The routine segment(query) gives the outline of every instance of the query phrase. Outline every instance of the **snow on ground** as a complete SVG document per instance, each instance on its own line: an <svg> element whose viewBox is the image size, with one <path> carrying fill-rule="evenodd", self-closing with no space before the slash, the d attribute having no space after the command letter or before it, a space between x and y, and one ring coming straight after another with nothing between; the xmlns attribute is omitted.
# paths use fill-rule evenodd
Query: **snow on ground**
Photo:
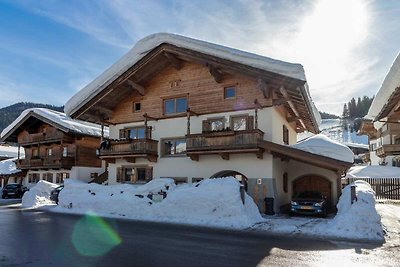
<svg viewBox="0 0 400 267"><path fill-rule="evenodd" d="M268 216L265 222L256 225L252 228L255 230L267 231L272 233L289 234L302 234L319 237L324 237L336 239L364 240L377 241L383 241L384 237L381 223L381 219L375 208L375 202L374 193L371 187L368 183L361 181L357 181L351 185L356 185L357 201L350 205L350 185L346 187L343 191L337 206L338 212L334 218L330 219L303 217L294 217L289 219L287 216Z"/></svg>
<svg viewBox="0 0 400 267"><path fill-rule="evenodd" d="M295 144L290 146L291 147L315 154L331 158L338 160L352 163L354 160L354 155L352 151L348 147L333 140L322 134L317 134Z"/></svg>
<svg viewBox="0 0 400 267"><path fill-rule="evenodd" d="M369 166L355 166L351 167L347 173L346 178L399 178L400 180L400 168L396 167L389 166L371 165Z"/></svg>
<svg viewBox="0 0 400 267"><path fill-rule="evenodd" d="M22 171L16 167L15 160L17 160L17 158L10 158L12 159L8 159L0 161L0 175L8 175L20 172Z"/></svg>
<svg viewBox="0 0 400 267"><path fill-rule="evenodd" d="M261 221L262 217L252 199L246 193L245 205L242 203L239 190L240 184L234 177L219 179L207 179L195 184L187 184L175 186L173 179L155 179L142 186L133 186L129 184L112 185L106 186L95 184L86 184L78 181L66 180L64 189L59 194L59 206L52 210L62 212L84 214L92 212L100 216L111 217L118 217L141 220L151 221L170 222L217 227L224 227L240 229L247 228ZM161 201L152 200L146 195L161 191L167 192L167 197Z"/></svg>
<svg viewBox="0 0 400 267"><path fill-rule="evenodd" d="M50 194L52 190L59 186L59 185L55 184L42 180L40 180L36 185L32 187L29 191L25 192L22 198L22 207L27 208L35 208L48 205L55 205L53 204L55 203L50 200Z"/></svg>

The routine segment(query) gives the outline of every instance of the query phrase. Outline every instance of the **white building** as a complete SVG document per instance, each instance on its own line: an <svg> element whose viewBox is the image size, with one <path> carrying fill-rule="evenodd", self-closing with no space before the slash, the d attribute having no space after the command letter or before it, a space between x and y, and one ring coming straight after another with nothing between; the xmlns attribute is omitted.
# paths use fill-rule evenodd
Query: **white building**
<svg viewBox="0 0 400 267"><path fill-rule="evenodd" d="M65 112L73 118L94 122L101 121L110 127L110 138L101 151L99 156L108 163L109 183L125 182L138 183L161 177L173 178L178 182L193 182L212 177L234 176L241 181L262 211L265 197L274 197L276 210L288 203L295 191L318 190L324 193L332 204L336 203L340 189L340 177L352 163L353 153L344 146L334 143L319 136L309 140L309 144L316 144L341 150L350 157L327 154L323 148L309 149L303 146L295 147L297 133L304 131L318 133L319 115L310 97L303 68L300 64L292 64L198 40L170 34L155 34L142 39L121 59L70 99L65 106Z"/></svg>

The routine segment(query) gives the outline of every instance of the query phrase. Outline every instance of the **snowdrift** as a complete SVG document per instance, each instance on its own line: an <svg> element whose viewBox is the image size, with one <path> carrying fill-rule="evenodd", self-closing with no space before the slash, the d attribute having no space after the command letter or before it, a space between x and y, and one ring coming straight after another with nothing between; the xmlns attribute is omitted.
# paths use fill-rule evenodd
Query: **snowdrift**
<svg viewBox="0 0 400 267"><path fill-rule="evenodd" d="M93 212L99 216L128 218L142 220L191 224L218 227L225 227L241 229L249 227L263 220L253 200L246 194L245 205L241 201L239 189L241 184L233 177L220 179L208 179L196 184L187 184L175 186L173 179L155 179L143 186L134 186L127 184L105 186L96 184L85 184L78 181L68 180L59 196L59 206L53 210L63 212L83 214ZM156 193L162 190L167 193L166 198L160 201L150 199L147 195L151 193Z"/></svg>
<svg viewBox="0 0 400 267"><path fill-rule="evenodd" d="M54 202L50 200L50 195L51 191L59 186L59 185L55 184L42 180L40 180L37 184L24 194L22 200L22 207L29 208L34 208L47 205L54 205Z"/></svg>

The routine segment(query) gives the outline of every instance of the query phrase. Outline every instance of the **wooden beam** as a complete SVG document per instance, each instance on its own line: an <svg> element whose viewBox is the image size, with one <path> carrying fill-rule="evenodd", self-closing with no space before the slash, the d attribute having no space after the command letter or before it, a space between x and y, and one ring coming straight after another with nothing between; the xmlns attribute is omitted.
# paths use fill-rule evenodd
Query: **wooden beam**
<svg viewBox="0 0 400 267"><path fill-rule="evenodd" d="M295 116L300 118L299 121L303 129L307 129L304 122L303 123L303 119L301 119L299 114L290 97L287 91L283 85L279 88L280 93L284 96L284 98L288 100L288 103L290 108L293 112L295 115Z"/></svg>
<svg viewBox="0 0 400 267"><path fill-rule="evenodd" d="M182 65L182 60L181 60L174 55L174 54L166 52L163 53L164 55L170 63L176 70L180 70Z"/></svg>
<svg viewBox="0 0 400 267"><path fill-rule="evenodd" d="M287 120L289 123L294 122L299 120L300 118L295 116L291 116L287 118Z"/></svg>
<svg viewBox="0 0 400 267"><path fill-rule="evenodd" d="M272 94L272 90L271 85L270 87L266 81L265 83L265 80L259 78L257 81L257 83L256 88L262 92L265 99L266 98L271 98Z"/></svg>
<svg viewBox="0 0 400 267"><path fill-rule="evenodd" d="M282 105L288 102L288 100L284 98L279 98L281 99L274 99L272 100L272 104L273 106L277 106Z"/></svg>
<svg viewBox="0 0 400 267"><path fill-rule="evenodd" d="M129 80L126 80L127 85L131 88L135 90L141 95L143 96L145 92L145 88L141 85L128 79Z"/></svg>
<svg viewBox="0 0 400 267"><path fill-rule="evenodd" d="M210 73L213 77L214 79L217 83L221 83L223 78L222 79L222 74L220 70L210 64L206 63L208 64L206 64L208 68Z"/></svg>

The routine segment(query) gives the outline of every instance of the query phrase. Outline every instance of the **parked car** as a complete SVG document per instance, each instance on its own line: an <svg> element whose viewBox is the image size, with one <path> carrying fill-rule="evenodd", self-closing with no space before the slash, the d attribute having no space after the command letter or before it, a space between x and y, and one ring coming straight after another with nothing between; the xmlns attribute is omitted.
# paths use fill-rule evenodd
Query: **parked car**
<svg viewBox="0 0 400 267"><path fill-rule="evenodd" d="M28 188L19 184L8 184L3 188L2 193L2 197L3 199L11 197L21 198L26 191L28 191Z"/></svg>
<svg viewBox="0 0 400 267"><path fill-rule="evenodd" d="M290 215L298 214L313 215L318 215L322 217L326 217L327 213L327 202L326 198L320 192L314 191L304 191L296 194L292 199L291 204Z"/></svg>
<svg viewBox="0 0 400 267"><path fill-rule="evenodd" d="M58 203L58 197L60 192L64 187L64 185L61 185L59 186L53 190L51 191L50 195L50 199L56 203L57 205Z"/></svg>

